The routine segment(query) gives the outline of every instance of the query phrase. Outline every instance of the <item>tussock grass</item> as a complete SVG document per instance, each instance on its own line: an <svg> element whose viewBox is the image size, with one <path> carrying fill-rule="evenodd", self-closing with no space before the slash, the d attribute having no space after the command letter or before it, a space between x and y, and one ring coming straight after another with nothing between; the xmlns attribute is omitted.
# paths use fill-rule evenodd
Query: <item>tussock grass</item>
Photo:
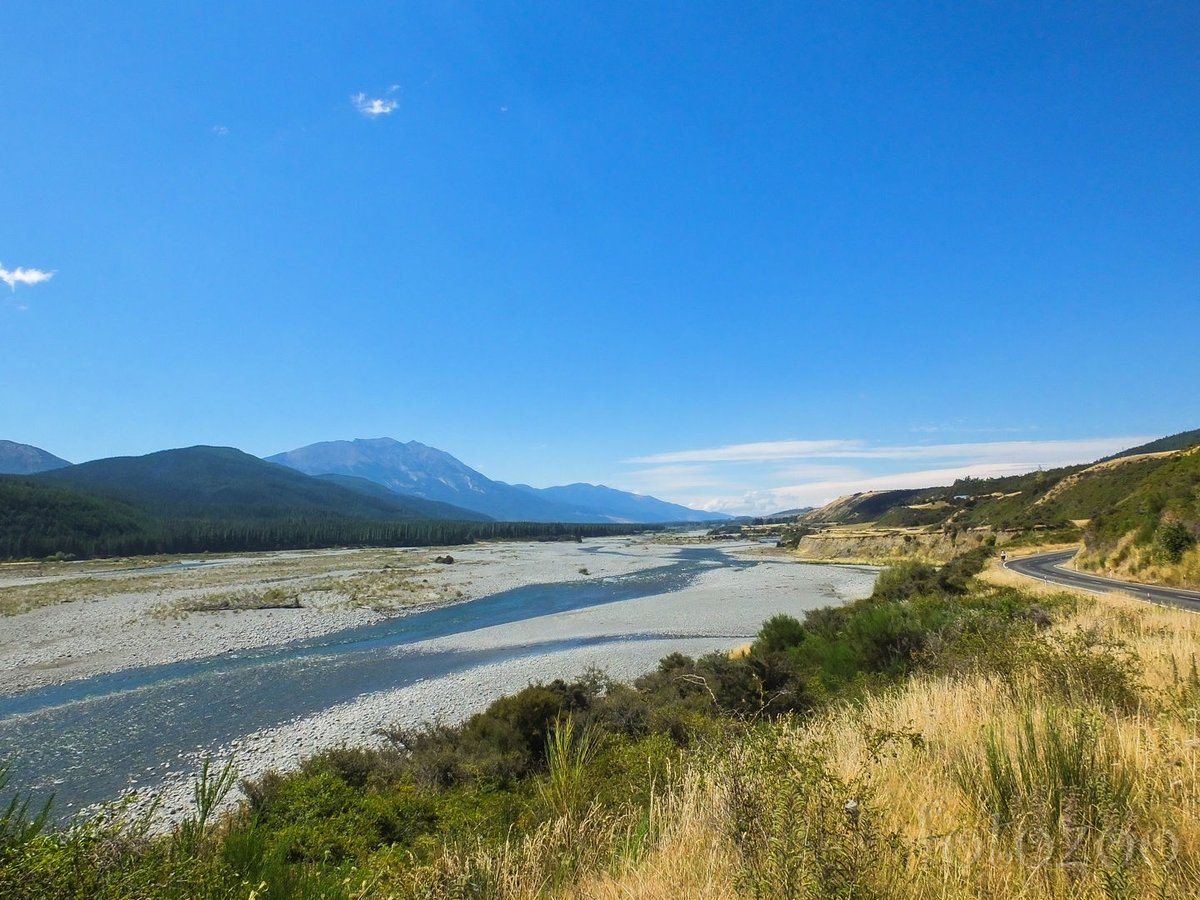
<svg viewBox="0 0 1200 900"><path fill-rule="evenodd" d="M539 783L539 793L549 809L562 819L586 815L588 769L595 757L601 741L601 734L589 724L579 724L570 713L557 719L547 738L546 758L548 771L545 780Z"/></svg>
<svg viewBox="0 0 1200 900"><path fill-rule="evenodd" d="M51 807L51 803L48 799L41 807L34 810L31 806L32 801L28 796L14 793L0 810L0 847L18 847L29 842L41 834L48 821ZM11 780L12 761L0 761L0 797L6 792Z"/></svg>
<svg viewBox="0 0 1200 900"><path fill-rule="evenodd" d="M1027 898L1192 897L1200 875L1195 752L1176 725L1141 716L1108 721L1039 697L1030 704L1015 702L1007 685L991 675L961 679L919 678L896 694L833 710L810 723L771 724L737 740L704 774L693 769L679 790L688 802L665 807L688 817L664 826L656 847L628 871L582 881L574 896ZM1007 818L997 815L996 795L1006 790ZM663 891L665 872L678 890Z"/></svg>
<svg viewBox="0 0 1200 900"><path fill-rule="evenodd" d="M991 731L985 737L982 761L976 753L964 758L955 773L960 788L990 815L997 829L1006 832L1034 823L1057 842L1069 841L1074 830L1086 835L1126 824L1133 782L1131 770L1112 749L1112 741L1099 717L1047 706L1036 716L1029 710L1019 719L1014 736Z"/></svg>
<svg viewBox="0 0 1200 900"><path fill-rule="evenodd" d="M656 828L651 828L648 835L654 842L640 858L628 855L607 871L584 875L563 895L576 900L652 900L667 897L686 897L695 900L729 900L739 896L736 889L739 861L736 849L724 833L725 809L717 782L693 771L679 787L666 795L657 807Z"/></svg>

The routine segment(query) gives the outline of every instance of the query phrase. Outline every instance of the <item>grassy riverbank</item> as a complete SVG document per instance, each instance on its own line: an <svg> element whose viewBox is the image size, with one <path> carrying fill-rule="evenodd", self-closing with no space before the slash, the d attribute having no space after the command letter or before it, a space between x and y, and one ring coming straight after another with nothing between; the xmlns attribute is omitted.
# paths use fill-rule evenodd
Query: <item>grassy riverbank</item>
<svg viewBox="0 0 1200 900"><path fill-rule="evenodd" d="M297 773L262 778L249 787L249 802L231 816L212 822L202 812L223 786L215 772L199 790L200 814L170 835L153 837L143 825L95 819L65 831L45 831L15 808L0 823L0 895L18 897L489 897L493 896L694 897L1190 897L1200 876L1200 678L1196 657L1200 624L1194 615L1118 599L1029 592L973 578L985 558L976 552L940 570L909 563L883 573L872 599L767 621L748 655L668 658L633 685L610 685L600 675L526 688L456 727L392 733L383 749L333 751L311 760Z"/></svg>

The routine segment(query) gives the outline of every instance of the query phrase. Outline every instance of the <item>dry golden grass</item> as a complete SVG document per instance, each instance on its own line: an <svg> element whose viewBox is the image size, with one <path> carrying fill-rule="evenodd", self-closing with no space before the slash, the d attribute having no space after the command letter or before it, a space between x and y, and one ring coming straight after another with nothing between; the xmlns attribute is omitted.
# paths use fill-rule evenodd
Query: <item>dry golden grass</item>
<svg viewBox="0 0 1200 900"><path fill-rule="evenodd" d="M813 719L767 726L698 764L661 808L666 821L651 849L635 863L582 878L564 895L581 898L852 896L922 898L1194 898L1200 885L1200 673L1200 616L1121 597L1083 595L1049 635L1087 634L1126 645L1137 656L1139 705L1126 712L1064 701L1029 668L1001 675L917 676L897 690L831 708ZM1020 758L1018 736L1027 723L1085 723L1093 736L1086 747L1115 777L1125 772L1132 788L1102 826L1086 825L1067 808L1060 832L1048 829L1036 806L1008 827L1000 829L968 787L987 778L986 746L989 739L1012 759ZM1035 729L1044 741L1045 724Z"/></svg>
<svg viewBox="0 0 1200 900"><path fill-rule="evenodd" d="M724 808L715 784L693 773L678 790L668 795L660 814L667 822L656 843L643 857L616 867L614 871L586 876L564 894L574 900L656 900L660 898L687 898L691 900L729 900L738 896L734 888L737 869L737 851L723 833Z"/></svg>
<svg viewBox="0 0 1200 900"><path fill-rule="evenodd" d="M1119 540L1115 549L1109 554L1081 554L1077 564L1081 570L1113 575L1153 584L1158 584L1195 590L1200 586L1200 546L1196 546L1184 553L1178 563L1165 563L1156 557L1155 548L1135 544L1135 533L1131 532Z"/></svg>
<svg viewBox="0 0 1200 900"><path fill-rule="evenodd" d="M648 809L633 806L613 812L602 812L596 807L572 810L523 833L514 833L501 847L467 846L443 855L430 864L415 867L407 854L400 853L390 866L386 857L378 857L371 897L412 896L426 898L496 897L532 900L549 896L577 898L699 898L721 900L738 896L727 887L734 882L735 860L726 841L710 839L720 832L721 807L711 783L694 774L653 795Z"/></svg>
<svg viewBox="0 0 1200 900"><path fill-rule="evenodd" d="M1013 751L1012 739L1025 716L1040 718L1055 707L1043 698L1024 703L1014 700L1013 686L991 678L918 680L894 697L871 701L860 709L847 708L783 738L801 743L817 741L842 778L862 780L872 795L862 814L876 816L879 830L898 837L904 850L886 864L905 875L894 887L899 896L1107 897L1115 862L1102 842L1077 849L1054 847L1037 822L1007 834L996 832L985 811L975 807L956 781L955 770L964 766L984 778L981 735L992 731ZM1167 896L1185 896L1182 875L1197 876L1196 855L1200 843L1194 726L1144 717L1107 719L1099 741L1136 775L1132 819L1111 837L1129 844L1145 889L1128 896L1158 896L1154 884L1173 885ZM863 737L875 731L916 732L925 743L879 756ZM1024 685L1031 695L1037 686Z"/></svg>

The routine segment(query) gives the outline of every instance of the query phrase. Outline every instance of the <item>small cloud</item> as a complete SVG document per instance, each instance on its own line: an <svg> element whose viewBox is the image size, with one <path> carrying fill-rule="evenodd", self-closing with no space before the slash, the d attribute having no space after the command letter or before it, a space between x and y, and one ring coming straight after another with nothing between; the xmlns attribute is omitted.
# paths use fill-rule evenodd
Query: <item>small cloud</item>
<svg viewBox="0 0 1200 900"><path fill-rule="evenodd" d="M211 130L215 134L219 136L224 136L229 134L229 129L223 125L219 124L213 126Z"/></svg>
<svg viewBox="0 0 1200 900"><path fill-rule="evenodd" d="M397 92L401 89L399 84L393 84L388 87L387 92L388 94L392 94Z"/></svg>
<svg viewBox="0 0 1200 900"><path fill-rule="evenodd" d="M504 113L508 112L509 108L507 105L502 105L500 108L500 112Z"/></svg>
<svg viewBox="0 0 1200 900"><path fill-rule="evenodd" d="M12 270L5 269L0 263L0 280L7 284L11 290L15 290L17 284L34 285L51 279L54 273L40 270L18 267Z"/></svg>
<svg viewBox="0 0 1200 900"><path fill-rule="evenodd" d="M366 117L373 118L391 113L398 108L398 101L384 98L369 98L363 91L352 96L351 100L357 110Z"/></svg>

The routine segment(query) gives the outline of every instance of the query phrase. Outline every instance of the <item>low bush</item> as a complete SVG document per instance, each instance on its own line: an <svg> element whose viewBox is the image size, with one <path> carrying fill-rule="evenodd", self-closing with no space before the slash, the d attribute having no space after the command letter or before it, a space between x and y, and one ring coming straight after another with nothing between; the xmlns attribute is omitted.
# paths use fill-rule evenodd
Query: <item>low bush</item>
<svg viewBox="0 0 1200 900"><path fill-rule="evenodd" d="M746 896L791 898L872 897L889 896L895 873L889 871L886 861L894 858L897 839L880 830L872 813L873 796L869 785L860 778L850 780L838 775L820 750L781 739L772 729L752 729L736 742L725 772L728 835L741 852L739 891Z"/></svg>

